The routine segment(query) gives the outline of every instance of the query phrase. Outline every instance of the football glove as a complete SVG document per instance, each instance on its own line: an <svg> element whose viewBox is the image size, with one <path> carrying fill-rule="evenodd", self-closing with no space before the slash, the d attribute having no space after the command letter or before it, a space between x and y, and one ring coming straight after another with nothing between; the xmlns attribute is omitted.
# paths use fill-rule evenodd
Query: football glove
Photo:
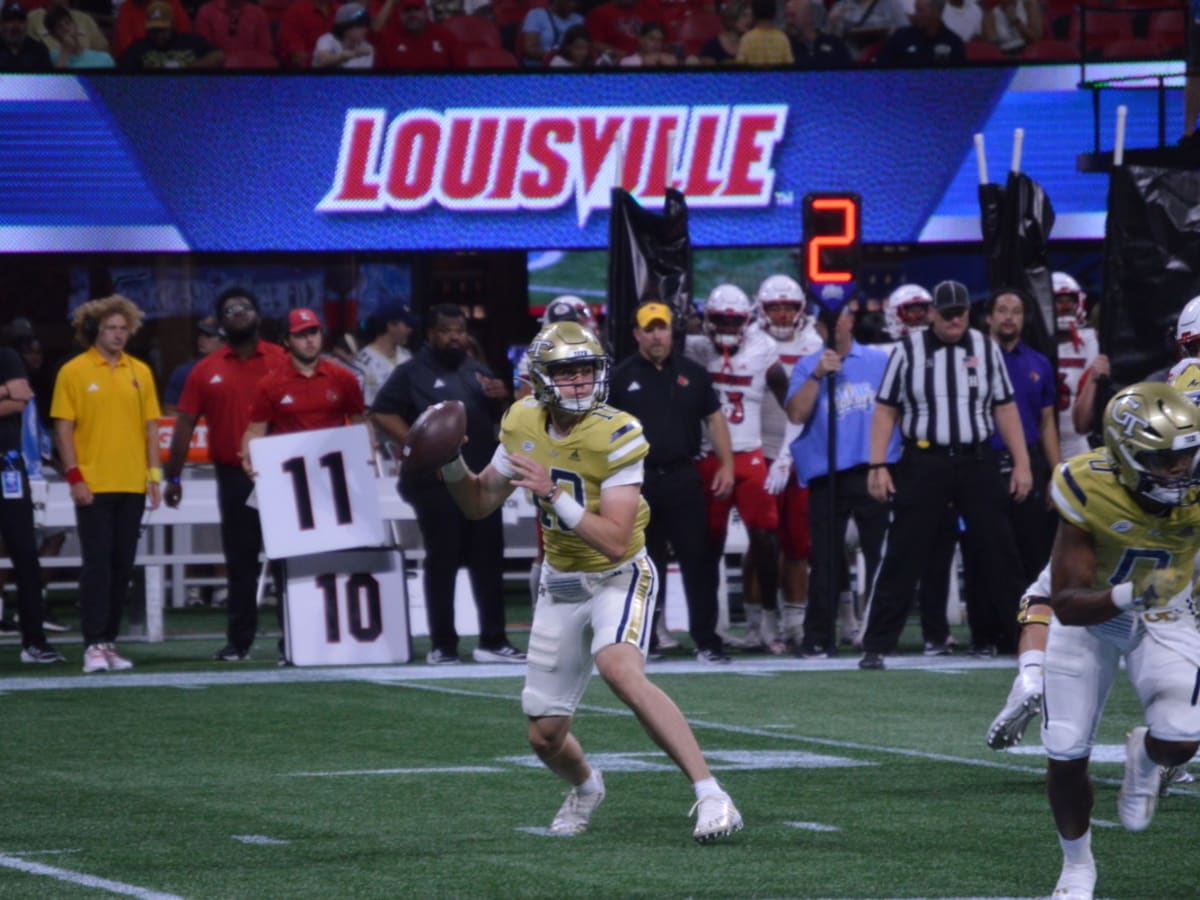
<svg viewBox="0 0 1200 900"><path fill-rule="evenodd" d="M792 463L790 456L786 452L772 463L765 480L765 488L768 494L775 495L781 494L786 488L791 475Z"/></svg>

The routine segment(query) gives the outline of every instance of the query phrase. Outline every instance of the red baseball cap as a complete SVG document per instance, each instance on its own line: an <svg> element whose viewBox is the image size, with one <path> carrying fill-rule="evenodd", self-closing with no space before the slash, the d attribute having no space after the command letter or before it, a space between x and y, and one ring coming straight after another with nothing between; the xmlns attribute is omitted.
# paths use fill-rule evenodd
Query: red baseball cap
<svg viewBox="0 0 1200 900"><path fill-rule="evenodd" d="M314 328L321 328L321 324L316 314L311 309L305 308L298 308L290 311L288 318L288 330L289 334L293 334Z"/></svg>

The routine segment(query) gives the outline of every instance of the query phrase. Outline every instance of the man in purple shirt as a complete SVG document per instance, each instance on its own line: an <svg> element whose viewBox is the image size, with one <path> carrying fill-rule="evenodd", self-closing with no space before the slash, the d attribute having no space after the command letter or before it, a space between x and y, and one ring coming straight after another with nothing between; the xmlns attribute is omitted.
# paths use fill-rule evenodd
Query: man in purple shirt
<svg viewBox="0 0 1200 900"><path fill-rule="evenodd" d="M1010 499L1009 515L1027 583L1032 582L1048 560L1054 536L1055 516L1046 499L1050 475L1061 459L1056 421L1057 397L1054 369L1047 357L1021 342L1026 308L1033 307L1017 289L1001 288L990 300L987 322L991 338L1000 346L1013 389L1015 401L1028 447L1034 486L1021 503ZM1012 463L998 434L992 434L992 446L1000 453L1002 469L1011 470Z"/></svg>

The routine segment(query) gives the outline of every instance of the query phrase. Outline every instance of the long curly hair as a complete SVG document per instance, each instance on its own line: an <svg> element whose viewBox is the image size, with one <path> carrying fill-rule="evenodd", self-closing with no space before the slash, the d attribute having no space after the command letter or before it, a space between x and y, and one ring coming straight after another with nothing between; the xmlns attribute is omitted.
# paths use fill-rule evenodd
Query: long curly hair
<svg viewBox="0 0 1200 900"><path fill-rule="evenodd" d="M78 307L71 318L77 342L85 348L94 344L101 324L109 317L119 314L126 320L131 338L141 329L145 313L128 298L118 294L107 297L91 300Z"/></svg>

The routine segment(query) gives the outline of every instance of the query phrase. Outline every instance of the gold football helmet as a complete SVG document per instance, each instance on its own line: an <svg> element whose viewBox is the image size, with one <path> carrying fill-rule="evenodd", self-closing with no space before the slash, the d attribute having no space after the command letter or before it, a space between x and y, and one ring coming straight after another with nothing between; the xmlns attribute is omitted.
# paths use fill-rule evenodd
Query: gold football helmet
<svg viewBox="0 0 1200 900"><path fill-rule="evenodd" d="M1162 383L1142 382L1124 388L1109 401L1104 414L1103 425L1105 445L1116 466L1120 483L1137 497L1162 506L1179 506L1195 502L1196 489L1200 484L1195 469L1200 456L1200 410L1174 388Z"/></svg>
<svg viewBox="0 0 1200 900"><path fill-rule="evenodd" d="M609 387L609 360L596 336L577 322L563 321L545 326L529 345L529 373L535 399L542 404L573 414L587 413L606 401ZM591 388L585 393L581 393L582 386ZM590 369L590 375L581 371L584 367Z"/></svg>

